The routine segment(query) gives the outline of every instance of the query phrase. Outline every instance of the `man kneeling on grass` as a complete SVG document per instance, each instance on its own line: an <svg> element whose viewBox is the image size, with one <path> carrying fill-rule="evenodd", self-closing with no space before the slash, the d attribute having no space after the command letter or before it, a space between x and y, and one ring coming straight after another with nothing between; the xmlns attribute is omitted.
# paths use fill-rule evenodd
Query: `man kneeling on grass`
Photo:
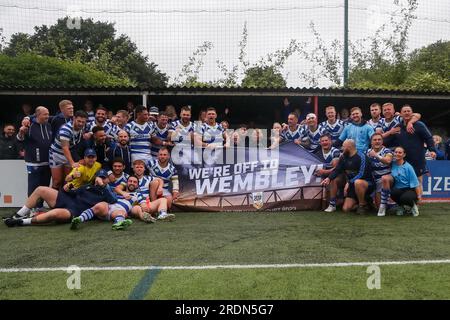
<svg viewBox="0 0 450 320"><path fill-rule="evenodd" d="M86 210L78 217L72 218L71 229L73 230L77 229L81 223L90 220L95 216L101 220L112 221L114 222L112 226L113 230L120 230L125 228L132 224L132 220L127 218L130 217L136 218L148 223L156 222L156 218L152 217L151 213L157 213L161 216L167 215L167 201L164 197L148 203L142 194L139 190L139 179L135 176L131 176L127 179L126 190L123 195L119 195L117 203L109 204L106 202L101 202Z"/></svg>
<svg viewBox="0 0 450 320"><path fill-rule="evenodd" d="M62 190L58 191L52 188L41 186L35 189L28 199L23 207L11 217L4 220L4 222L8 227L46 224L52 222L65 223L71 221L72 218L79 216L82 212L100 202L114 203L117 201L117 197L108 185L108 178L106 170L100 170L97 174L95 181L95 185L86 185L68 192ZM40 200L44 200L52 210L30 217L31 211L39 202Z"/></svg>

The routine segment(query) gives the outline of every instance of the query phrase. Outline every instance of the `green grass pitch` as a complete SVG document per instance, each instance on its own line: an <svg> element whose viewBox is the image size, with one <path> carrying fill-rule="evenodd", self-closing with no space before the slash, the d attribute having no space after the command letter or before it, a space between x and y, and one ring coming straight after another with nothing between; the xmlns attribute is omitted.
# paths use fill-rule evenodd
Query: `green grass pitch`
<svg viewBox="0 0 450 320"><path fill-rule="evenodd" d="M136 221L125 231L113 231L109 222L93 221L83 224L79 230L71 231L67 225L7 228L3 223L0 228L0 299L309 299L450 299L450 263L391 265L380 265L380 289L368 289L367 281L371 274L367 272L367 266L292 267L248 268L248 265L306 264L431 260L450 260L450 204L429 204L421 206L420 217L402 216L388 216L381 218L374 215L359 216L355 214L314 212L276 213L178 213L176 222L160 222L150 225ZM64 271L39 272L34 270L17 272L4 272L11 268L65 268L72 265L81 267L180 266L241 265L247 268L189 269L80 271L81 289L68 289L67 280L71 275ZM9 215L13 210L0 209L0 216Z"/></svg>

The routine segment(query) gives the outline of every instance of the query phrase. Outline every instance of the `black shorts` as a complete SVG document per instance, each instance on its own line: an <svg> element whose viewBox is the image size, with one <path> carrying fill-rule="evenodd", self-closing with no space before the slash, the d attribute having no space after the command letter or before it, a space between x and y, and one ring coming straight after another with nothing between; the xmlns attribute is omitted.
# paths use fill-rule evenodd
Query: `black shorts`
<svg viewBox="0 0 450 320"><path fill-rule="evenodd" d="M351 198L355 200L358 200L355 190L355 186L354 183L350 183L349 181L349 186L348 188L346 197ZM368 180L368 188L365 195L366 198L370 198L370 196L375 190L376 186L373 182L369 182Z"/></svg>
<svg viewBox="0 0 450 320"><path fill-rule="evenodd" d="M59 208L68 210L70 213L72 218L80 215L79 210L77 207L76 201L74 197L63 191L59 191L57 197L56 201L55 208Z"/></svg>

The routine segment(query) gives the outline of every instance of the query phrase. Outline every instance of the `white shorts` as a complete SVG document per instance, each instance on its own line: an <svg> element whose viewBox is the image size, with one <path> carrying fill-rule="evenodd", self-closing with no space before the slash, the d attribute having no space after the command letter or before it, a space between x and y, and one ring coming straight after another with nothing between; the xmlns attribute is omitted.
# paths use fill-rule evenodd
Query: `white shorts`
<svg viewBox="0 0 450 320"><path fill-rule="evenodd" d="M109 204L108 207L108 213L106 217L104 218L103 219L110 222L112 213L118 211L123 211L121 212L125 213L125 217L129 216L128 215L128 214L125 210L120 204L115 203L113 204Z"/></svg>
<svg viewBox="0 0 450 320"><path fill-rule="evenodd" d="M49 154L49 164L50 168L59 168L63 166L70 167L70 164L68 160L65 156L55 152L50 151Z"/></svg>
<svg viewBox="0 0 450 320"><path fill-rule="evenodd" d="M132 163L136 160L143 160L146 164L148 160L152 158L151 154L145 154L133 153L135 154L131 154L131 159Z"/></svg>

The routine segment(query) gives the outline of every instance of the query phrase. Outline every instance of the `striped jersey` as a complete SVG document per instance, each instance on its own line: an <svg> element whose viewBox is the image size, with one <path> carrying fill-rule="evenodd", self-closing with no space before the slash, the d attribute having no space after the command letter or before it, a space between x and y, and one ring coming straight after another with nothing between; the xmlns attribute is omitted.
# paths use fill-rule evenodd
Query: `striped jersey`
<svg viewBox="0 0 450 320"><path fill-rule="evenodd" d="M133 206L139 205L146 200L145 199L145 198L141 192L132 192L128 194L132 195L131 196L131 199L127 200L122 196L121 195L117 195L118 200L115 204L119 205L128 213L130 212Z"/></svg>
<svg viewBox="0 0 450 320"><path fill-rule="evenodd" d="M301 139L305 136L304 127L299 124L298 124L295 130L293 131L292 132L288 126L287 129L281 132L281 137L286 141L293 141L297 139Z"/></svg>
<svg viewBox="0 0 450 320"><path fill-rule="evenodd" d="M123 172L122 175L113 182L109 182L109 187L110 185L113 189L122 184L126 186L127 181L129 177L129 176L127 173ZM113 173L112 171L108 171L108 176L112 175Z"/></svg>
<svg viewBox="0 0 450 320"><path fill-rule="evenodd" d="M379 122L382 129L384 133L392 129L392 128L400 126L402 119L400 116L394 116L394 117L389 123L385 118L381 118Z"/></svg>
<svg viewBox="0 0 450 320"><path fill-rule="evenodd" d="M171 182L172 177L178 177L178 174L174 165L170 162L169 162L165 168L161 167L158 161L154 159L151 159L147 161L147 167L149 168L150 174L152 177L156 177L162 179L164 183L163 187L165 190L169 190L170 180Z"/></svg>
<svg viewBox="0 0 450 320"><path fill-rule="evenodd" d="M172 141L176 144L191 145L193 142L190 136L191 132L195 132L197 127L195 123L191 121L189 123L187 126L183 126L181 122L181 120L176 120L171 123L169 130L169 132L176 132L177 128L179 129L179 133L175 134L172 139Z"/></svg>
<svg viewBox="0 0 450 320"><path fill-rule="evenodd" d="M61 145L61 141L69 141L69 148L72 149L79 145L82 140L83 133L83 129L76 131L74 130L72 120L62 126L56 136L55 139L50 148L50 151L62 155L64 155Z"/></svg>
<svg viewBox="0 0 450 320"><path fill-rule="evenodd" d="M337 140L344 129L347 123L343 120L337 119L335 123L331 124L327 121L329 120L320 123L319 126L320 127L324 130L324 133L327 133L331 135L333 144L336 140Z"/></svg>
<svg viewBox="0 0 450 320"><path fill-rule="evenodd" d="M144 175L143 177L139 179L139 190L145 198L149 197L150 189L150 184L153 180L153 178L152 176Z"/></svg>
<svg viewBox="0 0 450 320"><path fill-rule="evenodd" d="M391 173L391 166L383 163L378 159L369 156L369 152L373 149L371 148L367 151L367 155L370 160L370 165L371 163L373 177L375 181L379 181L383 175L386 175ZM393 152L388 148L384 147L378 152L377 153L378 155L384 158L387 154L389 154L393 155Z"/></svg>
<svg viewBox="0 0 450 320"><path fill-rule="evenodd" d="M217 123L213 126L208 125L207 123L203 123L200 129L200 132L202 136L202 141L209 144L211 143L215 143L222 144L224 141L223 136L224 130L222 126L218 123Z"/></svg>
<svg viewBox="0 0 450 320"><path fill-rule="evenodd" d="M324 163L324 169L331 169L332 167L332 161L339 158L341 154L340 150L334 147L330 147L332 148L326 153L325 154L322 148L315 149L317 150L313 153L321 159Z"/></svg>
<svg viewBox="0 0 450 320"><path fill-rule="evenodd" d="M147 122L141 125L133 121L125 126L125 130L129 133L130 139L129 143L131 152L131 154L138 154L151 156L151 152L150 147L151 147L151 143L150 139L153 132L154 127L153 123Z"/></svg>
<svg viewBox="0 0 450 320"><path fill-rule="evenodd" d="M377 122L373 121L373 119L368 120L367 123L368 124L374 129L375 132L377 130L375 129L382 128L381 121L384 118L380 118Z"/></svg>
<svg viewBox="0 0 450 320"><path fill-rule="evenodd" d="M313 151L317 149L320 145L320 138L323 134L324 133L324 129L323 129L318 126L314 132L312 132L308 126L305 126L304 131L304 136L302 137L307 138L307 139L310 143L309 147L307 148L311 151Z"/></svg>
<svg viewBox="0 0 450 320"><path fill-rule="evenodd" d="M87 120L87 124L89 124L93 122L95 122L95 115L94 111L90 111L86 112L88 116Z"/></svg>
<svg viewBox="0 0 450 320"><path fill-rule="evenodd" d="M85 127L85 132L92 132L93 128L97 126L103 127L105 129L105 133L111 121L107 120L101 125L97 124L96 121L92 121L87 123Z"/></svg>
<svg viewBox="0 0 450 320"><path fill-rule="evenodd" d="M161 129L156 124L154 127L152 136L154 136L160 139L160 140L168 142L169 140L169 129L170 127L168 123L165 128ZM152 145L151 143L151 155L155 158L157 158L159 150L161 149L162 145L158 145L153 143Z"/></svg>

